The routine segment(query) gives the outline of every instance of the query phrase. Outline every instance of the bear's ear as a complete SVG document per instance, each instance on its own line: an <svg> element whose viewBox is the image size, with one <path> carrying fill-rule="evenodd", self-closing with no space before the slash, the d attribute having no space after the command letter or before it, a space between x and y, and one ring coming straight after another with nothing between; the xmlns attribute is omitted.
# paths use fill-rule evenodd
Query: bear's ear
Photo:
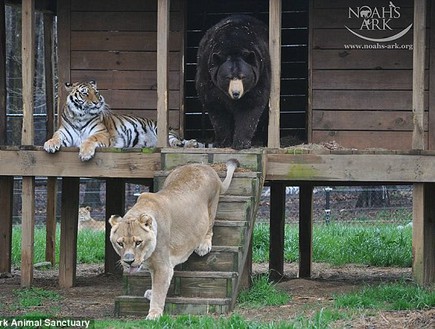
<svg viewBox="0 0 435 329"><path fill-rule="evenodd" d="M214 67L215 66L220 66L224 61L224 59L222 55L217 53L213 53L212 56L211 60Z"/></svg>
<svg viewBox="0 0 435 329"><path fill-rule="evenodd" d="M256 56L254 52L252 51L243 51L242 54L242 56L245 62L246 62L252 66L256 66L257 64L256 60Z"/></svg>

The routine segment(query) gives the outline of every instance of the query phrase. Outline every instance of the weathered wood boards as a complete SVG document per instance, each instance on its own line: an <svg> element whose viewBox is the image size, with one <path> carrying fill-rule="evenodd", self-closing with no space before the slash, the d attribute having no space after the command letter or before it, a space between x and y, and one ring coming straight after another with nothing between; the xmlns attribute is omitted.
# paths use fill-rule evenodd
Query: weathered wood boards
<svg viewBox="0 0 435 329"><path fill-rule="evenodd" d="M379 1L337 1L313 0L311 11L311 31L312 35L311 54L312 76L312 95L309 140L315 142L334 140L344 146L357 148L378 147L393 149L411 149L414 120L412 101L413 97L413 43L412 30L407 30L410 25L414 23L412 2L402 1L385 2ZM430 108L429 87L429 75L433 68L420 58L414 61L420 71L419 88L422 95L418 117L418 128L423 142L428 143L430 126L428 112ZM361 10L368 10L368 16L365 21ZM419 21L420 28L426 29L426 22ZM423 48L418 52L423 55L430 52ZM393 38L403 31L407 31L402 37Z"/></svg>
<svg viewBox="0 0 435 329"><path fill-rule="evenodd" d="M99 0L92 1L92 5L80 0L58 2L58 13L60 44L59 61L61 71L59 75L60 85L65 82L95 79L104 97L113 110L155 119L166 127L165 117L168 116L169 126L176 128L182 126L181 114L184 95L179 92L183 90L181 78L183 58L182 53L184 34L184 18L182 2L176 0L170 1L127 1L122 2ZM161 112L157 118L157 107L162 108L163 104L169 109L168 113ZM59 88L61 95L61 103L64 99L63 88ZM161 126L162 136L166 136Z"/></svg>

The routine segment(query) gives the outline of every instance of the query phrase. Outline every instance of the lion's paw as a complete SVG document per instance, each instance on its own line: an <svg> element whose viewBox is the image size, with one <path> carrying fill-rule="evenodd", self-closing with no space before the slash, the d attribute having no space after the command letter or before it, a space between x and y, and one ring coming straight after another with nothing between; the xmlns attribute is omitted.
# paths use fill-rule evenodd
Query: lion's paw
<svg viewBox="0 0 435 329"><path fill-rule="evenodd" d="M146 318L146 320L155 320L162 316L162 310L154 309L150 309L150 310Z"/></svg>
<svg viewBox="0 0 435 329"><path fill-rule="evenodd" d="M152 296L152 290L150 289L148 290L146 290L144 294L144 297L148 299L149 300L151 300Z"/></svg>
<svg viewBox="0 0 435 329"><path fill-rule="evenodd" d="M205 240L207 241L203 241L195 250L195 253L199 255L199 256L203 256L207 254L211 251L212 245L212 244L210 240Z"/></svg>

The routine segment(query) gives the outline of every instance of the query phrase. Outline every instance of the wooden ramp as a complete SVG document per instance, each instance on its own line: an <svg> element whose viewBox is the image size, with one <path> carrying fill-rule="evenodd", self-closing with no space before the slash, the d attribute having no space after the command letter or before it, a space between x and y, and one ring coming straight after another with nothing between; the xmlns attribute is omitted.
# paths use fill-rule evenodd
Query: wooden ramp
<svg viewBox="0 0 435 329"><path fill-rule="evenodd" d="M195 162L215 164L225 163L229 158L235 158L239 160L242 169L236 171L230 187L226 194L221 196L214 228L212 252L202 257L193 253L186 262L177 266L167 296L165 308L165 313L172 314L193 314L226 313L233 310L240 288L248 286L251 272L251 239L260 196L264 180L263 150L236 151L219 149L197 150L199 149L187 150L162 149L162 171L156 173L154 181L155 189L159 189L170 170L179 165ZM143 272L134 274L124 274L124 295L115 298L115 314L119 316L126 315L147 315L149 307L149 301L143 297L144 292L151 287L151 279L149 273ZM218 173L222 179L226 173L222 171Z"/></svg>

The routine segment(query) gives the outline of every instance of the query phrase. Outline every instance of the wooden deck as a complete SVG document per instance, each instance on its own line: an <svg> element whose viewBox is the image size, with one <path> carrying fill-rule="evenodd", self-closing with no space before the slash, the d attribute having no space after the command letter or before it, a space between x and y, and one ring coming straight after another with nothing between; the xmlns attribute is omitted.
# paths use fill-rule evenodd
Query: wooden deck
<svg viewBox="0 0 435 329"><path fill-rule="evenodd" d="M416 184L414 200L413 250L414 258L414 275L419 283L433 284L435 280L435 223L432 218L435 211L432 197L435 193L435 151L415 151L403 152L376 150L360 151L350 150L330 151L326 150L314 152L301 149L263 149L263 161L266 165L266 182L272 186L271 201L278 210L282 205L282 197L285 186L301 185L300 206L301 251L300 264L300 276L310 276L311 270L312 191L315 185L355 185L367 183L384 184ZM0 189L1 203L4 210L0 218L0 272L10 272L11 214L12 195L11 180L15 176L22 176L31 179L37 176L62 177L63 184L62 191L61 247L60 286L69 287L75 284L75 259L78 201L78 186L80 177L95 177L107 180L107 191L106 210L107 214L123 212L124 181L130 179L150 180L161 167L160 150L130 150L126 151L110 149L98 150L95 158L85 164L79 160L77 148L65 149L55 154L48 154L39 147L28 148L4 148L0 150ZM205 153L233 153L238 156L246 153L241 165L250 168L249 150L237 151L226 149L181 149L174 152L174 162L178 151L180 154L191 153L192 161L200 162ZM269 266L277 273L282 273L283 259L283 248L280 244L283 239L276 238L272 243L273 256ZM271 215L271 230L275 237L283 236L283 225L284 215L279 211ZM107 239L106 254L106 270L113 270L116 258ZM23 285L30 285L32 280L32 261L23 262L22 271L29 274L23 277ZM32 257L33 240L22 247L24 257ZM33 212L23 216L23 226L32 222ZM26 200L32 200L32 191L22 191L28 195Z"/></svg>

